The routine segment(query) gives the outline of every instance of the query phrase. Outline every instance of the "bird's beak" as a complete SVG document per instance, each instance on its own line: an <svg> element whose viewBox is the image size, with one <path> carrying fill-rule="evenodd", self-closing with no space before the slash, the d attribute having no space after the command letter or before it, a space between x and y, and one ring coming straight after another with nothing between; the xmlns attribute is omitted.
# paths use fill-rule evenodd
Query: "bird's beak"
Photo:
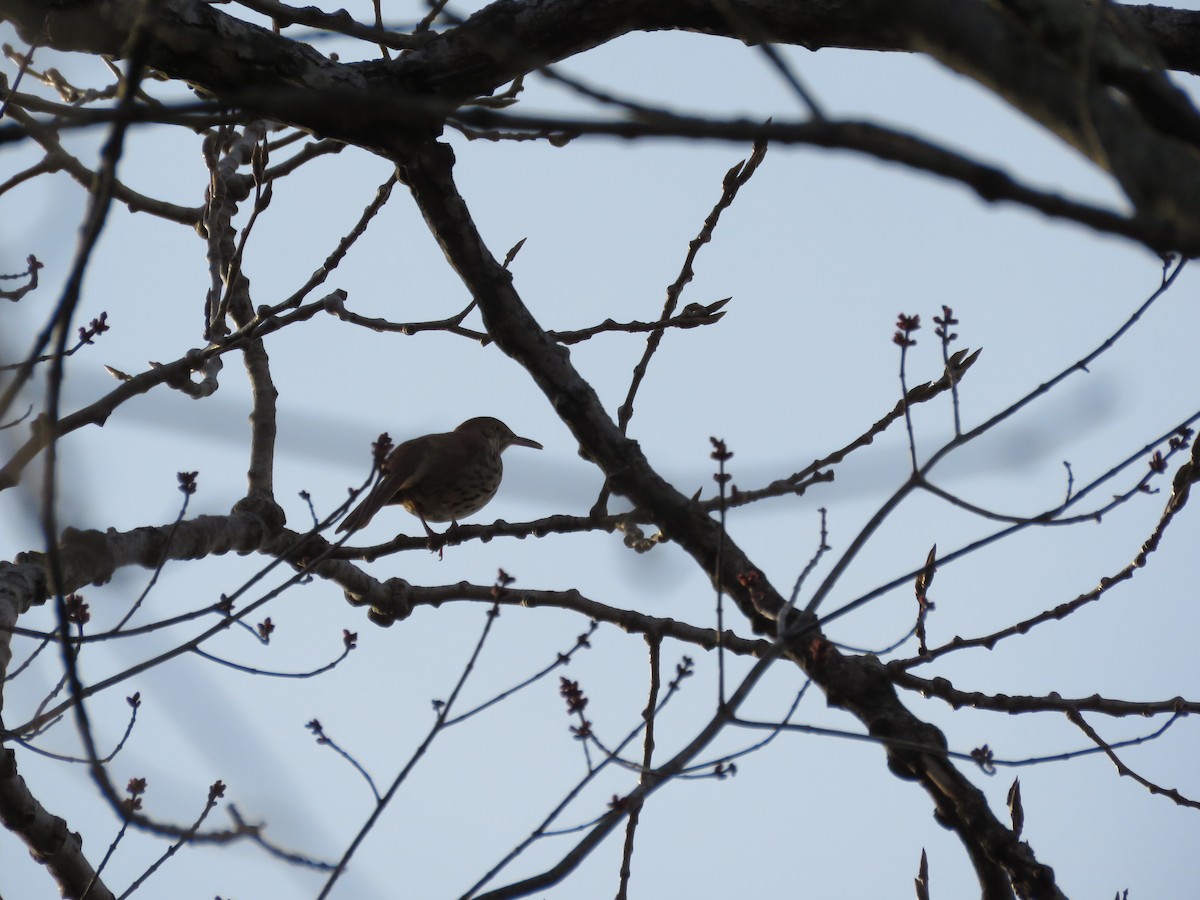
<svg viewBox="0 0 1200 900"><path fill-rule="evenodd" d="M509 445L523 446L541 450L544 447L538 442L527 438L516 436L515 435L508 440Z"/></svg>

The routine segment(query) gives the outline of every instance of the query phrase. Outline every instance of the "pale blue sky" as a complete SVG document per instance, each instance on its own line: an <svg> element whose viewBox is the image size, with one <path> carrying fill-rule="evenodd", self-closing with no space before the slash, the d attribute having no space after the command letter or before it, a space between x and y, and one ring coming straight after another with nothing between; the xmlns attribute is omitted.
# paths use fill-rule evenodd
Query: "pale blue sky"
<svg viewBox="0 0 1200 900"><path fill-rule="evenodd" d="M683 303L734 297L720 325L668 334L641 391L630 433L682 492L712 491L709 435L728 440L737 485L759 487L850 441L891 408L900 394L892 328L897 312L919 313L925 326L910 359L909 384L941 375L931 316L953 305L963 345L985 349L962 388L964 425L980 422L1093 348L1157 286L1161 263L1145 250L1016 209L985 205L961 187L845 153L775 146L701 254ZM125 695L139 689L146 702L129 745L112 767L115 782L148 777L147 812L184 823L202 807L206 785L220 777L237 809L287 848L336 860L371 808L359 777L303 729L314 716L385 785L430 724L430 699L446 696L484 621L479 603L421 610L389 630L376 629L330 585L315 582L288 593L268 609L279 629L268 650L236 632L214 641L212 652L272 670L312 669L338 654L341 628L359 632L361 648L331 674L306 682L255 679L190 658L134 679L89 706L105 746L124 728ZM974 896L978 887L961 845L934 823L926 794L888 773L880 747L828 737L787 736L740 763L736 779L671 784L647 806L634 863L633 894L648 897L791 896L800 873L813 896L909 897L922 847L929 853L934 897ZM512 449L501 494L475 522L587 511L601 483L531 380L496 350L448 335L379 335L326 318L267 339L280 399L276 491L294 529L306 527L305 489L323 514L366 476L369 443L383 429L399 440L487 413L546 445L543 453ZM460 187L493 254L528 239L513 265L516 287L545 328L653 318L729 168L750 150L733 144L580 139L562 149L451 138ZM355 858L335 897L456 897L528 832L583 772L553 678L440 739ZM1005 513L1032 514L1056 504L1065 489L1064 459L1082 484L1198 408L1196 272L1190 271L1114 352L934 473L937 483ZM966 690L1155 699L1200 693L1193 657L1196 524L1188 509L1149 568L1095 606L1017 642L950 657L919 675L944 675ZM245 488L248 393L239 360L229 355L217 396L199 403L162 390L63 442L63 523L121 530L171 521L179 502L174 472L200 471L190 513L225 513ZM1028 839L1071 897L1185 897L1198 885L1189 854L1200 836L1197 815L1147 793L1095 758L1020 769ZM1034 184L1117 206L1111 183L975 85L917 57L824 50L786 54L831 117L867 118L959 147ZM134 373L201 345L205 245L192 231L115 208L88 277L79 324L107 310L112 330L68 365L69 408L111 389L103 364ZM373 575L424 584L490 583L501 566L529 589L577 589L596 601L711 627L711 588L675 544L638 557L604 534L448 548L444 560L420 551L364 565ZM938 573L930 643L983 633L1073 598L1128 562L1162 510L1163 494L1134 501L1096 526L1027 533ZM737 43L693 35L628 36L566 63L563 70L648 102L706 113L800 118L801 108L759 54ZM390 172L388 162L348 148L281 182L246 251L255 303L275 303L295 290L334 247ZM777 587L786 588L814 552L820 505L827 508L832 547L818 579L906 473L907 448L895 428L808 495L732 513L730 533ZM449 316L469 299L400 189L331 279L355 312L401 322ZM71 261L83 192L63 175L41 178L0 201L28 209L29 220L0 217L0 270L17 270L30 252L44 262L45 289L4 310L3 354L19 355L53 302ZM147 884L146 897L315 897L320 880L242 848L184 850ZM918 496L879 533L828 600L828 610L921 564L932 542L945 553L994 527ZM605 625L564 674L584 685L597 731L608 742L635 725L646 695L644 644ZM509 609L502 615L464 703L479 702L552 661L587 624L566 613ZM956 751L988 743L1001 758L1047 755L1087 746L1065 717L952 713L941 703L905 696L910 708L943 728ZM134 130L120 176L143 192L198 206L207 180L195 136ZM17 751L22 773L36 794L83 835L95 863L116 827L82 772ZM234 589L262 560L234 558L171 564L138 621L180 612ZM699 668L660 722L660 753L669 755L713 709L715 655L668 643L663 666L689 653ZM570 351L614 414L644 344L641 336L607 335ZM1196 798L1195 724L1183 720L1160 742L1123 753L1145 776ZM832 639L879 648L905 634L916 605L907 586L830 626ZM590 900L615 894L621 839L612 836L553 897ZM8 836L0 838L0 895L50 898L54 886ZM85 592L98 628L116 621L149 574L137 570ZM20 493L0 493L0 556L38 546ZM173 643L166 635L141 646L105 645L84 660L84 677L98 679ZM796 670L779 663L746 713L775 718L801 683ZM6 693L6 723L25 719L53 678L49 659ZM124 844L110 865L109 886L120 888L164 848L140 837ZM925 456L951 432L950 405L940 401L916 412L918 450ZM563 826L588 821L633 783L623 774L602 782L564 816ZM526 112L578 109L578 102L533 76L523 100ZM578 838L540 844L494 886L540 871ZM859 731L812 691L795 721ZM971 775L1002 820L1012 769ZM420 530L398 509L373 522L362 542ZM1115 721L1087 717L1110 740L1147 733L1162 720ZM0 181L35 158L27 147L0 151ZM70 136L80 157L93 162L100 132ZM55 57L54 64L81 82L96 63ZM46 739L50 749L73 749L71 722ZM726 735L721 751L754 742L754 732Z"/></svg>

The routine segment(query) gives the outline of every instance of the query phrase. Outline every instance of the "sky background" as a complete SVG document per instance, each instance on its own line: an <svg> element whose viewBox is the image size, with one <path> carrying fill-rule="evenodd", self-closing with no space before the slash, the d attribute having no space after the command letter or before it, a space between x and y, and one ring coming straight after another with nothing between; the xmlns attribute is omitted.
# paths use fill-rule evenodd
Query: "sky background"
<svg viewBox="0 0 1200 900"><path fill-rule="evenodd" d="M724 216L682 303L733 298L720 325L668 333L638 396L630 434L681 492L712 494L709 436L728 441L734 483L746 490L788 475L860 435L900 397L893 323L898 312L922 315L908 383L937 379L942 369L931 317L952 305L962 346L985 348L961 389L964 427L980 423L1101 343L1158 286L1163 264L1146 250L1008 206L987 206L961 187L848 153L776 146ZM372 807L361 778L303 728L314 717L385 786L432 723L431 699L447 696L485 622L483 604L447 603L382 631L319 580L288 592L266 609L278 629L268 648L234 630L207 644L212 653L269 670L308 671L338 656L343 627L358 632L360 648L330 674L307 680L254 678L189 656L132 679L88 705L103 747L120 738L133 690L145 701L133 737L111 768L115 783L146 776L148 814L183 823L197 815L210 782L224 780L230 802L283 846L320 859L337 859ZM635 896L791 895L799 878L818 896L909 897L922 848L927 850L934 897L973 896L978 886L960 843L934 823L925 793L888 773L880 747L839 738L787 735L740 762L736 779L677 782L658 793L641 820L632 886ZM310 522L304 490L323 516L368 475L370 442L385 429L397 441L493 414L546 449L509 451L502 491L475 523L588 511L602 483L532 381L497 350L454 336L381 334L322 317L266 340L280 396L276 494L296 530ZM564 148L448 138L457 155L456 180L495 256L527 239L512 267L518 291L545 329L654 318L728 171L750 148L722 142L576 140ZM356 856L335 897L457 897L538 823L585 771L552 677L441 737ZM1197 410L1196 271L1189 270L1114 351L993 433L952 456L933 473L936 484L999 512L1031 516L1060 502L1067 459L1080 486ZM1197 696L1194 515L1187 509L1145 571L1078 615L997 647L954 655L917 674L947 676L962 690L1154 699ZM61 523L121 530L170 522L179 510L176 471L200 472L188 514L224 514L244 491L250 398L239 359L228 354L217 395L199 402L162 388L62 441ZM1020 774L1029 842L1069 896L1188 897L1200 883L1189 857L1200 835L1197 814L1151 795L1097 757L971 776L1005 822L1004 792ZM964 151L1040 187L1123 209L1111 182L975 84L914 55L782 50L831 117L888 124ZM66 409L80 408L113 388L104 364L133 374L199 346L207 274L203 243L193 231L115 207L88 272L79 325L107 310L112 330L69 361ZM592 600L712 627L712 588L675 544L636 556L613 534L494 542L383 558L363 568L418 584L491 583L501 566L528 589L578 589ZM1131 560L1162 510L1163 494L1133 501L1096 525L1026 532L937 573L929 642L985 633L1075 597ZM805 111L760 54L735 42L683 33L627 36L562 64L562 71L658 106L713 115L800 120ZM254 303L277 303L309 278L392 172L387 162L350 147L281 181L246 250ZM838 469L835 483L730 513L729 533L776 586L786 590L814 552L823 506L833 549L814 576L820 579L908 471L903 433L896 427ZM401 187L325 286L347 290L349 310L398 322L446 318L470 300ZM19 359L53 306L70 265L86 196L66 175L39 178L0 199L0 272L20 271L29 252L44 262L43 288L4 310L0 352ZM918 495L874 538L825 604L828 611L919 566L933 543L945 554L996 527ZM322 879L239 846L184 850L144 887L143 896L315 897ZM641 640L604 625L563 674L584 686L596 732L612 743L636 725L646 694L646 650ZM462 701L469 708L547 665L587 626L578 616L546 610L505 609ZM986 743L1003 759L1050 755L1088 745L1063 715L1004 717L904 696L962 752ZM119 176L138 191L190 206L200 205L207 179L196 135L134 130ZM118 827L83 772L18 749L18 766L36 796L81 832L95 864ZM234 557L168 565L136 623L200 607L235 589L265 561ZM661 759L680 747L713 710L716 655L666 643L664 670L690 654L698 670L659 721ZM1123 751L1123 760L1154 781L1197 798L1196 723L1183 719L1161 741ZM916 610L908 585L829 625L829 638L876 651L905 635ZM645 339L616 333L570 349L614 417ZM191 637L192 631L99 645L84 658L83 676L96 680ZM621 839L615 834L553 895L588 900L615 894ZM56 888L12 837L0 838L0 895L52 898ZM29 490L0 493L0 557L40 546ZM115 625L150 574L126 569L107 586L85 590L96 630ZM58 677L49 652L6 691L5 723L24 721ZM777 720L803 683L796 669L777 664L744 713ZM119 891L165 848L140 836L120 847L106 876ZM591 112L560 86L531 76L519 112ZM588 790L561 820L564 827L588 821L634 782L617 773ZM913 411L923 459L952 433L951 407L943 399ZM57 66L77 85L108 83L99 61L38 51L36 67ZM492 886L541 871L579 838L541 842ZM795 721L858 732L858 724L810 692ZM416 520L392 509L363 532L362 544L420 531ZM1107 740L1146 734L1162 722L1090 717ZM37 159L33 147L0 148L0 182ZM93 166L103 133L70 134L67 146ZM69 719L43 739L47 750L77 752ZM711 755L755 743L761 732L726 733ZM316 46L354 60L370 49L325 39ZM1143 472L1140 462L1099 496L1126 489ZM391 4L388 21L412 22L411 9ZM0 431L7 452L25 433ZM46 609L21 624L49 627Z"/></svg>

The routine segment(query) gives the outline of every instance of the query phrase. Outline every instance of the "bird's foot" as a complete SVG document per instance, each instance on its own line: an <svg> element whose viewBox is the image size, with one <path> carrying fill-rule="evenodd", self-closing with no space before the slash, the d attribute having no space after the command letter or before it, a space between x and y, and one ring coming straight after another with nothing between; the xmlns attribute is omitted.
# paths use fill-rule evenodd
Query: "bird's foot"
<svg viewBox="0 0 1200 900"><path fill-rule="evenodd" d="M437 553L440 561L444 558L444 544L439 544L435 546L435 541L442 536L433 531L423 517L420 519L428 538L427 546L430 551Z"/></svg>

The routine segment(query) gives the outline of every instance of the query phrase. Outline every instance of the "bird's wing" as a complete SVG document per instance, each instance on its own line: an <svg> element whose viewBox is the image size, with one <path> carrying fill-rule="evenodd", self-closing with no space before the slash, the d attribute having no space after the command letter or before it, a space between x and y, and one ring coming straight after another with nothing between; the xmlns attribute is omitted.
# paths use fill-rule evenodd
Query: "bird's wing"
<svg viewBox="0 0 1200 900"><path fill-rule="evenodd" d="M413 486L423 475L429 464L430 455L425 448L421 447L417 439L397 446L385 461L383 476L360 503L353 509L339 525L336 531L356 531L366 526L382 507L396 500L397 495Z"/></svg>

